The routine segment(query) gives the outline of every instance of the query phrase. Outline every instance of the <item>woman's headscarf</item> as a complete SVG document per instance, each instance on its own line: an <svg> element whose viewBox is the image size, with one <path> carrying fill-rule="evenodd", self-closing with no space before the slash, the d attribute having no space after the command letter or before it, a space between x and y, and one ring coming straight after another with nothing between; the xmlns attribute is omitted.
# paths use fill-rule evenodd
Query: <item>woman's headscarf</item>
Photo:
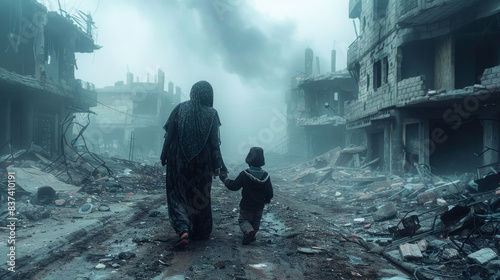
<svg viewBox="0 0 500 280"><path fill-rule="evenodd" d="M190 94L190 100L182 103L179 108L179 138L183 152L188 160L191 160L203 150L208 140L212 126L217 118L217 123L220 125L218 118L217 112L213 107L213 90L211 85L206 81L199 81L192 86Z"/></svg>

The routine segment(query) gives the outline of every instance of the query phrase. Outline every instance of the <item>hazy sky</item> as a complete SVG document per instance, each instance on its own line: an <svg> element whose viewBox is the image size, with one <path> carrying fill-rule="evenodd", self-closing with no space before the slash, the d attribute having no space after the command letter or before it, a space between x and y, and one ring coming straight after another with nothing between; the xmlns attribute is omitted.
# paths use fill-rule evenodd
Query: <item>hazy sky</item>
<svg viewBox="0 0 500 280"><path fill-rule="evenodd" d="M166 74L166 79L181 87L184 94L183 100L188 99L191 85L199 80L208 80L214 88L214 106L219 112L222 124L221 130L223 153L241 158L252 145L263 146L265 150L271 150L285 136L284 115L284 95L291 77L304 70L304 49L312 47L315 56L319 56L321 72L330 72L330 52L334 45L337 51L337 70L345 68L347 47L355 38L353 23L348 17L348 0L247 0L60 0L63 9L73 15L77 9L92 13L97 29L96 43L103 48L92 54L78 54L76 77L94 83L98 88L111 85L120 80L125 80L127 68L144 82L148 73L152 78L160 67ZM38 0L53 10L58 10L57 0Z"/></svg>

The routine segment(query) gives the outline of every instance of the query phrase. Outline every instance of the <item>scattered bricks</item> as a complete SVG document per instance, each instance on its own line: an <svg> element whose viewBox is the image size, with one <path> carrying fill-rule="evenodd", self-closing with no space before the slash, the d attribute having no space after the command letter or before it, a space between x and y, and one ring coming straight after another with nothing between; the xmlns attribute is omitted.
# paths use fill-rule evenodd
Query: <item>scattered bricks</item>
<svg viewBox="0 0 500 280"><path fill-rule="evenodd" d="M409 187L411 187L412 191L416 191L427 187L423 184L408 184Z"/></svg>
<svg viewBox="0 0 500 280"><path fill-rule="evenodd" d="M429 245L429 242L427 240L423 239L417 242L417 246L418 246L421 252L422 252L426 251Z"/></svg>
<svg viewBox="0 0 500 280"><path fill-rule="evenodd" d="M497 257L497 254L490 248L484 248L480 250L468 255L468 259L476 263L478 263L482 265L487 263Z"/></svg>
<svg viewBox="0 0 500 280"><path fill-rule="evenodd" d="M434 202L435 201L431 200L426 202L422 205L427 206L431 206Z"/></svg>
<svg viewBox="0 0 500 280"><path fill-rule="evenodd" d="M491 73L500 73L500 66L497 66L490 68L491 69Z"/></svg>
<svg viewBox="0 0 500 280"><path fill-rule="evenodd" d="M396 209L394 204L391 201L380 208L375 212L372 214L374 221L381 221L386 220L391 218L396 217L397 213L398 213Z"/></svg>
<svg viewBox="0 0 500 280"><path fill-rule="evenodd" d="M417 244L413 244L407 243L399 246L399 251L401 255L401 256L404 260L417 259L423 258L423 256Z"/></svg>
<svg viewBox="0 0 500 280"><path fill-rule="evenodd" d="M390 187L391 186L391 182L389 181L377 181L379 182L374 182L368 185L367 184L366 190L367 192L371 192L383 190Z"/></svg>
<svg viewBox="0 0 500 280"><path fill-rule="evenodd" d="M436 193L433 191L427 191L427 192L419 194L417 197L417 200L419 204L423 204L430 201L431 202L435 200L436 198Z"/></svg>
<svg viewBox="0 0 500 280"><path fill-rule="evenodd" d="M459 253L456 249L450 248L446 248L442 253L442 258L445 260L449 260L456 259L460 257Z"/></svg>
<svg viewBox="0 0 500 280"><path fill-rule="evenodd" d="M458 194L462 193L464 189L463 186L460 186L460 180L456 180L451 182L440 185L432 189L436 194L437 198L445 195L454 194Z"/></svg>

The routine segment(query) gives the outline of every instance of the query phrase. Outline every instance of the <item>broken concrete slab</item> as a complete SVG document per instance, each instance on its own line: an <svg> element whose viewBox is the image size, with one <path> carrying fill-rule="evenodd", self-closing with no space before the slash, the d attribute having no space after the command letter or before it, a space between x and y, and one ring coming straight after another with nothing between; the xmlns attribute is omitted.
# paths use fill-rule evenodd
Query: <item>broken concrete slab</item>
<svg viewBox="0 0 500 280"><path fill-rule="evenodd" d="M424 204L428 202L432 202L436 200L437 197L435 192L433 191L427 191L423 193L422 193L417 196L417 200L419 204Z"/></svg>
<svg viewBox="0 0 500 280"><path fill-rule="evenodd" d="M494 251L490 248L484 248L480 250L468 255L467 258L472 261L476 263L478 263L482 265L487 263L492 260L496 258L497 256L496 252Z"/></svg>
<svg viewBox="0 0 500 280"><path fill-rule="evenodd" d="M417 244L413 244L407 243L399 246L399 251L403 260L419 259L424 257L423 256Z"/></svg>
<svg viewBox="0 0 500 280"><path fill-rule="evenodd" d="M380 208L375 212L374 212L372 216L375 222L376 221L381 221L389 219L396 217L396 216L398 212L394 203L390 202Z"/></svg>
<svg viewBox="0 0 500 280"><path fill-rule="evenodd" d="M35 194L38 192L38 188L45 186L49 186L57 192L63 192L74 193L78 192L81 188L73 185L62 182L53 175L49 173L44 172L39 169L31 167L32 168L23 168L10 166L6 169L10 172L15 173L16 180L16 184L20 186L26 191Z"/></svg>

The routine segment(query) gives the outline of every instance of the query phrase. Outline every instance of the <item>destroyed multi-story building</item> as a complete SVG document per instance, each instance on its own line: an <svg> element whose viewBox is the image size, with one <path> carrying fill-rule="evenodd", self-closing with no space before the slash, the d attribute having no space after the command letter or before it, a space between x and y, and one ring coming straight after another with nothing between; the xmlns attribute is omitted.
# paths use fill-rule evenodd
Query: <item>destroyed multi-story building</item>
<svg viewBox="0 0 500 280"><path fill-rule="evenodd" d="M100 48L94 41L92 35L93 24L90 15L80 14L76 16L64 15L50 11L43 5L34 0L21 0L17 1L0 1L0 44L2 48L0 56L0 154L9 152L9 144L12 149L27 149L33 143L39 146L48 154L54 154L61 150L60 140L62 132L59 125L68 113L68 109L85 110L96 104L96 93L93 85L75 78L76 59L74 53L90 53Z"/></svg>
<svg viewBox="0 0 500 280"><path fill-rule="evenodd" d="M161 151L165 131L162 128L172 110L180 101L182 92L180 87L175 87L172 82L168 82L168 91L165 91L165 74L160 68L154 78L154 82L149 82L149 74L144 82L140 82L138 76L135 82L133 73L127 72L126 82L120 81L115 83L115 85L97 89L97 106L90 109L97 114L91 117L91 124L88 130L90 149L96 152L131 160L135 158L146 159L157 159Z"/></svg>
<svg viewBox="0 0 500 280"><path fill-rule="evenodd" d="M287 132L289 148L289 154L302 157L318 156L335 147L343 147L345 143L344 134L345 127L344 102L355 98L357 91L357 84L346 69L337 71L335 67L336 57L336 51L332 49L331 58L331 71L323 74L320 73L318 56L313 63L313 49L307 48L305 52L305 72L291 79L291 89L286 99L288 124ZM317 68L313 75L313 64Z"/></svg>
<svg viewBox="0 0 500 280"><path fill-rule="evenodd" d="M499 136L499 108L497 103L500 98L500 2L485 0L349 0L349 18L359 19L360 30L356 40L348 48L347 67L359 86L358 99L345 102L345 107L347 143L367 146L366 161L379 160L373 167L383 171L400 174L413 170L415 164L430 166L435 173L440 174L475 171L475 167L498 162Z"/></svg>

